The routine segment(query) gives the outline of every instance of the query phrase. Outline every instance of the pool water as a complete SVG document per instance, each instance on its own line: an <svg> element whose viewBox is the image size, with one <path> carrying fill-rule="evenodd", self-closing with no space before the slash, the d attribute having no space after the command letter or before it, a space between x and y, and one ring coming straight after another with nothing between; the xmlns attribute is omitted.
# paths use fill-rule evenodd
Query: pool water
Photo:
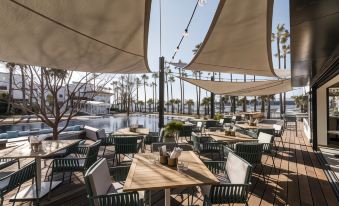
<svg viewBox="0 0 339 206"><path fill-rule="evenodd" d="M111 132L121 128L127 127L132 124L138 124L148 128L152 131L157 131L158 127L158 116L154 115L146 115L142 114L138 115L137 114L127 117L126 115L122 115L102 117L92 119L80 120L71 120L68 126L81 125L86 125L91 126L97 128L103 128L107 132ZM50 127L45 124L40 122L34 123L27 123L12 125L4 125L0 126L0 133L4 133L8 131L15 131L13 130L22 131L32 130L45 129ZM165 124L173 118L170 116L165 116L164 120ZM60 127L65 125L65 122L61 122Z"/></svg>

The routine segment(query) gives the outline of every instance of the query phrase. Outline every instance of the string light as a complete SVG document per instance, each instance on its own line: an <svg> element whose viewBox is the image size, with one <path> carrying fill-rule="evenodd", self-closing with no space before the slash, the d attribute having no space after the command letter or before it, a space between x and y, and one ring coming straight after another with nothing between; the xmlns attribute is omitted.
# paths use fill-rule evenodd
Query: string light
<svg viewBox="0 0 339 206"><path fill-rule="evenodd" d="M179 51L179 47L176 47L175 52L178 52Z"/></svg>
<svg viewBox="0 0 339 206"><path fill-rule="evenodd" d="M188 29L185 29L184 33L183 34L184 37L188 37L189 33L188 34Z"/></svg>
<svg viewBox="0 0 339 206"><path fill-rule="evenodd" d="M207 0L198 0L199 7L200 5L201 7L204 6L207 2Z"/></svg>

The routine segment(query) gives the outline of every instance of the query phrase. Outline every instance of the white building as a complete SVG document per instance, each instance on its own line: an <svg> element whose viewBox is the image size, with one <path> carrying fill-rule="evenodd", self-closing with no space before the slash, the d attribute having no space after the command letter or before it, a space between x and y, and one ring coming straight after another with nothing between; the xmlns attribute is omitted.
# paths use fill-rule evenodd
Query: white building
<svg viewBox="0 0 339 206"><path fill-rule="evenodd" d="M96 92L93 84L88 84L80 89L77 98L81 98L84 104L81 111L90 115L99 115L108 114L111 105L110 101L112 94L112 90L109 88L103 88L100 92ZM21 86L21 74L13 74L13 86L12 84L13 92L13 100L18 102L22 101L23 97ZM9 73L4 72L0 72L0 94L9 94ZM58 92L58 101L63 102L67 97L67 90L65 86ZM78 82L74 82L68 85L70 91L74 90ZM47 100L49 95L47 92L46 96ZM28 94L26 94L26 99L28 99ZM27 84L26 87L30 87ZM39 85L33 85L36 87Z"/></svg>

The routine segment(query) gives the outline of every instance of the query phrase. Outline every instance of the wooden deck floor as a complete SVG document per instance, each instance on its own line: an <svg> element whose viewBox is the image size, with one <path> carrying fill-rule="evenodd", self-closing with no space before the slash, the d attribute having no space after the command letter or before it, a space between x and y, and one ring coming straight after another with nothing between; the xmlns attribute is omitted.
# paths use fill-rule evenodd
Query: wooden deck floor
<svg viewBox="0 0 339 206"><path fill-rule="evenodd" d="M263 170L266 177L266 184L260 175L261 170L260 166L253 171L252 182L248 202L249 206L264 205L317 205L321 206L328 205L339 205L338 201L313 150L311 146L307 141L302 131L298 130L297 135L295 131L286 131L283 137L284 145L284 150L282 147L282 143L278 141L279 147L279 152L275 160L276 169L274 169L271 158L263 156L264 165ZM72 176L73 183L67 181L53 191L51 200L49 202L46 197L41 201L42 205L56 205L61 206L76 205L78 206L87 205L86 192L83 180L81 173ZM182 196L172 195L172 205L188 205L187 196ZM152 198L154 205L163 206L162 192L156 192ZM194 205L202 205L202 195L198 192L194 198ZM13 196L14 192L5 196L5 205L11 205L8 201L9 197ZM21 203L16 203L16 205L29 205L32 203L26 202ZM45 174L47 167L45 167L43 174Z"/></svg>

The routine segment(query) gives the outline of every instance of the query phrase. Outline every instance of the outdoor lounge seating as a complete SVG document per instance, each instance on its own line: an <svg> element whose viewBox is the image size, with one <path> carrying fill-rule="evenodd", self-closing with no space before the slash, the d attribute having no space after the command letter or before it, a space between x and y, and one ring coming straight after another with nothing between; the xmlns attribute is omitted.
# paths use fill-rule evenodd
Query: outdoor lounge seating
<svg viewBox="0 0 339 206"><path fill-rule="evenodd" d="M95 162L87 171L85 175L85 180L88 196L89 206L101 206L112 205L127 206L132 205L134 206L143 205L143 201L139 199L139 195L138 192L127 192L129 193L122 192L122 186L118 181L124 181L128 175L129 166L109 168L106 159L103 158ZM115 182L112 183L111 174Z"/></svg>
<svg viewBox="0 0 339 206"><path fill-rule="evenodd" d="M273 135L275 134L275 130L272 128L260 128L253 131L247 130L246 129L246 134L254 138L258 138L259 134L262 132Z"/></svg>
<svg viewBox="0 0 339 206"><path fill-rule="evenodd" d="M3 204L4 199L4 195L8 193L18 187L18 191L19 191L22 184L29 180L32 180L32 185L34 182L34 180L36 176L36 163L37 162L33 161L22 168L0 179L0 193L1 199L0 206L4 205ZM13 201L13 205L14 205L16 201L14 197Z"/></svg>
<svg viewBox="0 0 339 206"><path fill-rule="evenodd" d="M284 116L283 114L284 124L284 128L287 129L295 129L297 135L297 119L296 115L291 115L285 114Z"/></svg>
<svg viewBox="0 0 339 206"><path fill-rule="evenodd" d="M18 169L20 169L20 161L18 159L12 158L7 158L4 157L0 158L0 170L1 170L16 163L18 164Z"/></svg>
<svg viewBox="0 0 339 206"><path fill-rule="evenodd" d="M282 138L284 131L283 129L283 125L279 125L275 124L273 125L274 131L274 137L276 138L280 138L280 140L282 144L283 149L285 150L283 138ZM277 149L278 145L277 146L276 141L274 141L274 142Z"/></svg>
<svg viewBox="0 0 339 206"><path fill-rule="evenodd" d="M274 135L269 134L262 132L260 132L258 138L258 143L263 144L263 153L267 154L268 155L272 158L272 162L275 169L276 168L275 165L274 158L276 154L274 154L275 150L274 152L273 149Z"/></svg>
<svg viewBox="0 0 339 206"><path fill-rule="evenodd" d="M210 170L220 181L220 185L201 186L201 190L204 197L204 205L209 206L214 204L218 204L245 203L247 206L247 197L249 190L252 168L251 164L246 161L232 152L230 152L226 162L222 161L204 161L205 164Z"/></svg>
<svg viewBox="0 0 339 206"><path fill-rule="evenodd" d="M203 154L210 154L213 160L214 154L217 154L220 160L222 158L223 148L223 147L222 143L216 142L209 136L202 136L192 132L193 144L193 148L194 150L199 156Z"/></svg>
<svg viewBox="0 0 339 206"><path fill-rule="evenodd" d="M187 142L191 141L191 134L193 130L193 126L191 125L186 125L184 124L179 132L178 138L179 137L185 137L185 139ZM186 138L189 137L189 140Z"/></svg>

